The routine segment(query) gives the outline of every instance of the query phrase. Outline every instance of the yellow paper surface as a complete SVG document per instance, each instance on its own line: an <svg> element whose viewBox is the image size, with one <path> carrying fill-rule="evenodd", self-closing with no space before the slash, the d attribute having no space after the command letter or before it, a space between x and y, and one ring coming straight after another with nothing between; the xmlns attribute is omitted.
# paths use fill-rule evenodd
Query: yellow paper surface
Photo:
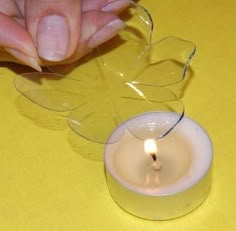
<svg viewBox="0 0 236 231"><path fill-rule="evenodd" d="M172 35L192 41L197 45L197 53L191 65L192 74L187 86L184 90L182 99L186 108L186 114L200 123L208 132L212 139L214 147L214 170L213 187L207 200L196 210L190 214L178 219L162 222L139 219L125 212L112 200L107 189L102 160L103 146L88 141L76 135L68 128L64 119L60 114L42 109L26 100L16 91L13 85L13 79L16 74L10 65L0 67L0 163L0 231L75 231L138 230L143 231L149 230L170 231L179 230L183 231L206 230L225 230L230 231L236 229L236 149L235 142L236 120L236 61L235 57L236 49L236 0L210 0L206 1L172 0L142 0L138 2L142 4L153 14L155 26L153 41L157 41L165 36Z"/></svg>

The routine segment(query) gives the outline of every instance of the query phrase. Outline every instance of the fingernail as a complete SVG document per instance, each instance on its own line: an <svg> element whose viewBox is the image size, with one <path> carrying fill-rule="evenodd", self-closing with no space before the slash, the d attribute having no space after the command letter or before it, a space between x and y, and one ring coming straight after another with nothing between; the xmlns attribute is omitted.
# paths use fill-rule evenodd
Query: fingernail
<svg viewBox="0 0 236 231"><path fill-rule="evenodd" d="M37 60L33 57L26 56L26 55L19 51L11 48L5 48L5 50L13 56L24 64L29 66L38 71L41 72L42 70Z"/></svg>
<svg viewBox="0 0 236 231"><path fill-rule="evenodd" d="M34 69L40 72L42 71L42 70L37 61L35 61L37 60L32 57L28 57L28 61L27 59L28 63L28 65L32 67Z"/></svg>
<svg viewBox="0 0 236 231"><path fill-rule="evenodd" d="M125 0L116 0L118 1L111 0L113 1L109 1L108 4L103 7L102 8L101 10L105 12L114 12L119 11L126 8L129 4L129 1Z"/></svg>
<svg viewBox="0 0 236 231"><path fill-rule="evenodd" d="M67 20L63 16L57 15L49 15L40 19L37 30L37 47L39 55L42 58L49 61L61 61L65 59L67 54L69 43L69 28Z"/></svg>
<svg viewBox="0 0 236 231"><path fill-rule="evenodd" d="M94 34L88 43L88 47L90 48L94 48L99 45L107 41L116 35L121 30L125 27L125 23L122 21L118 19L116 19L112 21L104 26Z"/></svg>

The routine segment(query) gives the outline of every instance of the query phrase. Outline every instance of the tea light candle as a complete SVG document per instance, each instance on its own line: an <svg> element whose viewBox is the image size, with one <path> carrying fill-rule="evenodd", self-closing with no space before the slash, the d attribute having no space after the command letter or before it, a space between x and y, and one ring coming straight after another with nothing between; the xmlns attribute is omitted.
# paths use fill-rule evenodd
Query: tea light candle
<svg viewBox="0 0 236 231"><path fill-rule="evenodd" d="M129 120L116 129L109 138L105 150L104 158L108 187L113 198L121 207L130 213L142 218L154 220L163 220L175 218L184 215L188 213L200 205L207 196L210 189L211 183L212 149L212 145L209 137L201 126L189 118L183 117L177 126L168 134L162 138L158 139L148 138L144 140L135 137L135 127L132 128L132 133L124 126L127 122L133 126L140 125L137 129L140 134L140 128L145 132L147 121L152 122L151 120L155 113L161 114L161 118L167 118L167 120L177 119L178 115L174 113L166 112L154 112L140 115ZM124 135L119 142L112 144L110 141L121 134L123 129L125 129ZM164 123L157 125L161 128Z"/></svg>

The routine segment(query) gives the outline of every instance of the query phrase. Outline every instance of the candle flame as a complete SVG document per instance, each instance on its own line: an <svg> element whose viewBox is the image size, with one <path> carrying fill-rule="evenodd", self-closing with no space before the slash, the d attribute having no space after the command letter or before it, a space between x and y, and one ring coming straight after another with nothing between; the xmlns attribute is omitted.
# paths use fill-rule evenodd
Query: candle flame
<svg viewBox="0 0 236 231"><path fill-rule="evenodd" d="M158 148L156 143L154 139L146 139L144 142L144 152L147 154L155 154L155 156L158 152Z"/></svg>

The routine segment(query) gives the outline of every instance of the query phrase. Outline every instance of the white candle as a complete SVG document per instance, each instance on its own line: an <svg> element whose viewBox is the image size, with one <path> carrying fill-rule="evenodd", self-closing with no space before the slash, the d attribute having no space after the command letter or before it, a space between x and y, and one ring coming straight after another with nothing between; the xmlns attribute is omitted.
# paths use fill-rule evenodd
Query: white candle
<svg viewBox="0 0 236 231"><path fill-rule="evenodd" d="M169 219L183 215L191 211L199 205L206 197L210 189L211 177L210 171L212 160L212 145L207 133L195 122L185 117L166 137L156 140L152 139L144 141L135 137L135 127L131 128L133 135L126 129L124 136L120 141L114 144L107 144L105 148L105 165L107 176L108 185L113 198L123 208L134 215L148 219L160 220ZM141 132L137 124L142 124L153 116L153 113L148 113L133 118L126 123L137 126L137 133ZM177 118L176 113L160 112L163 119L166 118L171 121ZM113 132L108 141L113 140L116 135L119 135L124 126L122 125ZM146 153L155 153L156 157L156 161ZM159 124L161 130L162 123ZM152 146L150 151L148 147Z"/></svg>

